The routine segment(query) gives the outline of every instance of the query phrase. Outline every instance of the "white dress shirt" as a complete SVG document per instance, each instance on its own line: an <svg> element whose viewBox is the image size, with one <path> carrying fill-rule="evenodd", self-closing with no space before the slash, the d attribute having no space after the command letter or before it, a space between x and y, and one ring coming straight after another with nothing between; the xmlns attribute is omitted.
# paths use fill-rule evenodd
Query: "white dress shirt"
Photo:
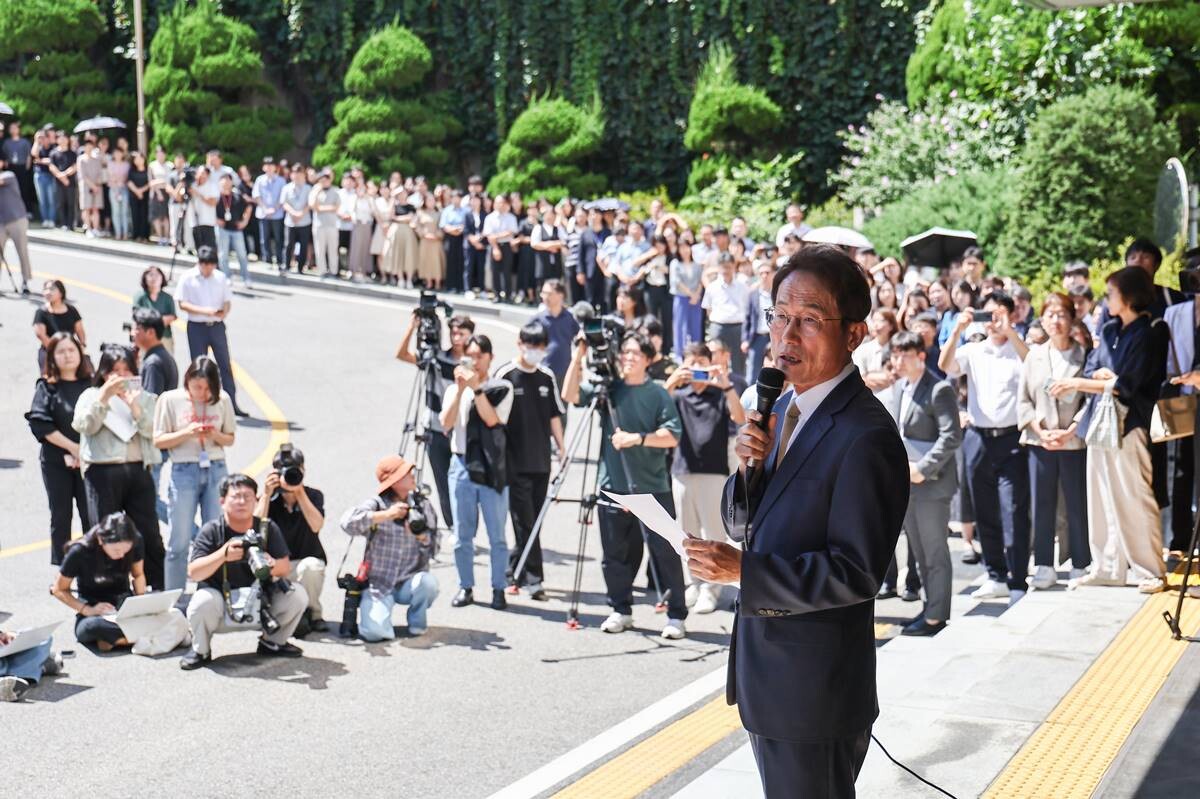
<svg viewBox="0 0 1200 799"><path fill-rule="evenodd" d="M856 366L852 363L848 363L838 375L799 394L793 394L792 404L797 408L799 415L797 422L787 446L790 449L808 420L815 412L821 404L843 380L856 370ZM784 419L780 418L776 424L782 424Z"/></svg>
<svg viewBox="0 0 1200 799"><path fill-rule="evenodd" d="M709 320L714 323L723 325L734 324L742 324L748 311L749 289L745 284L735 279L729 283L725 283L721 277L706 287L701 307L709 311Z"/></svg>
<svg viewBox="0 0 1200 799"><path fill-rule="evenodd" d="M1008 340L998 347L989 338L982 341L965 344L954 353L959 370L968 377L968 410L974 425L981 428L1002 428L1016 426L1018 422L1018 390L1023 360Z"/></svg>
<svg viewBox="0 0 1200 799"><path fill-rule="evenodd" d="M232 299L232 285L228 277L217 268L206 278L201 273L198 266L188 270L180 282L174 297L177 303L186 302L195 306L219 309ZM215 322L221 320L212 315L192 313L184 310L189 322Z"/></svg>

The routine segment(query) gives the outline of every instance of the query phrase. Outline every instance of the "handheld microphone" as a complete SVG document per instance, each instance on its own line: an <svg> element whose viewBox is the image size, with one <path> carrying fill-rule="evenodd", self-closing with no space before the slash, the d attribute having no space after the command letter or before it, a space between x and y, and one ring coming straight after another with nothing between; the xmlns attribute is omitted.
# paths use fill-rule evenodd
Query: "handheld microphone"
<svg viewBox="0 0 1200 799"><path fill-rule="evenodd" d="M756 386L757 396L757 404L756 409L761 418L755 423L765 432L769 432L769 423L772 410L783 390L785 379L783 372L776 368L766 367L761 370L758 377ZM747 465L746 472L746 481L747 487L754 484L760 464L756 464L754 460L750 460Z"/></svg>

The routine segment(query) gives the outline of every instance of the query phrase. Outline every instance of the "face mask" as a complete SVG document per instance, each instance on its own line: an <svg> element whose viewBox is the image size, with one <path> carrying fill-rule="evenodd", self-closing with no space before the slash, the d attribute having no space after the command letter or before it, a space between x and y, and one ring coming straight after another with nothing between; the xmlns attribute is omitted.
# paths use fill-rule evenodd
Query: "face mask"
<svg viewBox="0 0 1200 799"><path fill-rule="evenodd" d="M526 348L522 350L523 358L528 365L537 366L544 360L546 353L545 349Z"/></svg>

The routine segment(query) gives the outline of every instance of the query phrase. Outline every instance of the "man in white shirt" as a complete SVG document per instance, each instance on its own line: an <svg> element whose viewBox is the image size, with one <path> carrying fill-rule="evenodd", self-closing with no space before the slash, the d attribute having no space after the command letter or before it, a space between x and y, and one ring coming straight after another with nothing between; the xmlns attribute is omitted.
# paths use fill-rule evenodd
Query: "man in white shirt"
<svg viewBox="0 0 1200 799"><path fill-rule="evenodd" d="M499 611L508 607L505 595L508 551L505 533L505 519L508 507L507 474L500 474L499 465L488 461L488 455L504 461L505 452L496 453L484 439L475 446L468 446L469 439L478 434L486 438L492 429L507 424L513 403L513 386L508 381L488 378L493 356L491 340L486 335L474 335L468 342L465 352L473 367L459 366L454 371L455 383L448 387L443 398L440 421L449 434L452 454L449 470L449 485L454 503L455 562L461 587L451 603L454 608L474 604L474 540L478 516L482 515L489 540L492 596L491 607ZM472 477L485 481L476 482Z"/></svg>
<svg viewBox="0 0 1200 799"><path fill-rule="evenodd" d="M191 189L191 202L189 208L189 220L197 250L204 245L212 247L215 253L217 247L216 226L216 207L220 193L219 185L205 165L196 169L195 181Z"/></svg>
<svg viewBox="0 0 1200 799"><path fill-rule="evenodd" d="M511 303L515 295L513 267L514 257L512 242L518 231L519 225L515 216L511 213L508 198L504 195L498 195L494 202L494 210L484 219L483 234L489 245L492 274L492 284L498 299L502 297Z"/></svg>
<svg viewBox="0 0 1200 799"><path fill-rule="evenodd" d="M238 406L225 325L232 301L232 285L228 277L217 268L218 258L215 248L207 245L198 246L198 264L182 277L175 295L177 306L186 315L189 352L192 361L210 351L219 368L222 387L231 398L236 416L243 417L250 415Z"/></svg>
<svg viewBox="0 0 1200 799"><path fill-rule="evenodd" d="M963 444L967 482L976 515L976 528L989 578L972 596L980 599L1009 597L1011 605L1025 595L1030 547L1030 488L1026 452L1019 444L1017 400L1022 363L1029 350L1009 320L1016 306L1011 298L1000 290L989 295L983 308L993 316L985 326L987 339L958 347L961 336L973 322L973 310L963 311L939 358L939 366L948 376L967 375L970 426L965 429Z"/></svg>
<svg viewBox="0 0 1200 799"><path fill-rule="evenodd" d="M346 197L332 186L332 171L326 167L319 174L317 187L310 193L313 244L317 271L326 279L337 275L339 271L339 231L340 219ZM349 214L353 214L353 193L349 197L351 204Z"/></svg>
<svg viewBox="0 0 1200 799"><path fill-rule="evenodd" d="M745 354L741 349L743 323L748 313L750 290L745 284L735 279L735 267L732 255L723 252L718 261L719 277L707 285L701 307L708 312L709 323L707 338L721 341L731 355L731 368L738 374L745 374Z"/></svg>
<svg viewBox="0 0 1200 799"><path fill-rule="evenodd" d="M296 163L291 166L291 180L284 188L281 195L281 202L284 212L285 241L283 262L280 266L280 275L286 274L294 256L296 258L296 272L302 272L307 261L309 247L312 241L312 215L309 205L311 186L307 183L306 172L302 164ZM297 255L297 244L300 250Z"/></svg>
<svg viewBox="0 0 1200 799"><path fill-rule="evenodd" d="M775 238L777 247L782 251L786 239L791 233L801 238L813 229L804 222L805 214L803 208L795 203L787 205L786 214L787 222L779 228Z"/></svg>

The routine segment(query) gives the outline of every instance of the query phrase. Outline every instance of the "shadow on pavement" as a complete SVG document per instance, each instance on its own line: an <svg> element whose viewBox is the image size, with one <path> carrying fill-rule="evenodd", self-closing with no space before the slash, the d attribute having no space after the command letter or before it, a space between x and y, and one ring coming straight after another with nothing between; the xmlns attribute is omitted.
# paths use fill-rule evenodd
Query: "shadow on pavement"
<svg viewBox="0 0 1200 799"><path fill-rule="evenodd" d="M92 689L94 686L65 683L60 679L50 678L39 682L36 688L27 695L28 703L55 703L65 700Z"/></svg>
<svg viewBox="0 0 1200 799"><path fill-rule="evenodd" d="M1191 765L1195 757L1196 743L1200 738L1200 684L1189 698L1134 794L1139 799L1174 799L1185 796L1196 796L1200 785L1200 777Z"/></svg>
<svg viewBox="0 0 1200 799"><path fill-rule="evenodd" d="M254 429L272 429L280 423L272 422L267 420L254 417L245 417L237 421L238 426ZM304 431L305 427L289 420L286 424L287 430L291 432Z"/></svg>
<svg viewBox="0 0 1200 799"><path fill-rule="evenodd" d="M426 650L450 646L463 647L476 651L507 650L512 648L504 643L505 639L494 632L478 630L446 627L430 627L424 635L419 637L401 637L397 639L404 649Z"/></svg>
<svg viewBox="0 0 1200 799"><path fill-rule="evenodd" d="M304 685L313 690L326 690L331 679L345 675L349 672L343 663L309 656L297 658L265 658L255 654L245 653L214 658L208 670L223 677L240 678L251 678Z"/></svg>

